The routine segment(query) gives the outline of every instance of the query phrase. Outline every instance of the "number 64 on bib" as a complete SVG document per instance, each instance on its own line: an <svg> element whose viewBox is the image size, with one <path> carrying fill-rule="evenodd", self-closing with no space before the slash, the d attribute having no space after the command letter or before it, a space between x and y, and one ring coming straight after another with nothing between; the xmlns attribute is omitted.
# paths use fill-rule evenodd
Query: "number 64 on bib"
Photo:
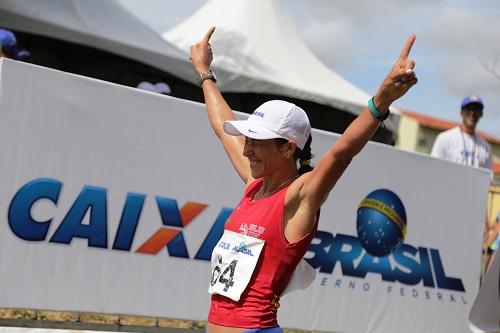
<svg viewBox="0 0 500 333"><path fill-rule="evenodd" d="M241 295L246 288L251 278L256 266L265 242L257 238L225 230L223 235L215 247L212 253L211 264L211 279L208 291L211 294L219 294L227 297L235 301L239 301Z"/></svg>

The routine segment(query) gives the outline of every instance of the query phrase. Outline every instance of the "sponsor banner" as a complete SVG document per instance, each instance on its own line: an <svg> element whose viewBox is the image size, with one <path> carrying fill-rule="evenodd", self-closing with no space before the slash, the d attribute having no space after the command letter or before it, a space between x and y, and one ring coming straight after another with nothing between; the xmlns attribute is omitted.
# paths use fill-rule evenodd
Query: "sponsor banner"
<svg viewBox="0 0 500 333"><path fill-rule="evenodd" d="M209 305L210 256L222 233L224 223L243 193L244 185L234 171L209 125L203 105L3 59L0 63L0 249L0 306L5 307L127 314L205 320ZM441 331L469 332L467 317L479 285L481 245L489 173L371 142L352 163L329 197L322 210L319 230L305 258L317 272L310 288L288 294L282 298L279 319L281 326L311 330L349 332L404 332ZM313 131L313 153L320 157L338 137L327 132ZM232 276L220 272L225 281Z"/></svg>

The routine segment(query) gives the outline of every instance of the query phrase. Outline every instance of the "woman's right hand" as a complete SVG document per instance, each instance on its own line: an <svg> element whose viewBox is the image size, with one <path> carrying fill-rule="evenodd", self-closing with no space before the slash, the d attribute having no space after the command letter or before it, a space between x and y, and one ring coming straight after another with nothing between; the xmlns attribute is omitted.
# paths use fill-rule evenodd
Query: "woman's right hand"
<svg viewBox="0 0 500 333"><path fill-rule="evenodd" d="M374 96L374 101L379 110L387 110L391 104L405 94L413 86L418 82L414 70L415 64L415 60L408 59L410 52L415 40L415 35L411 35L407 40L401 52L399 57L383 81L378 91Z"/></svg>
<svg viewBox="0 0 500 333"><path fill-rule="evenodd" d="M190 59L192 63L194 68L198 74L202 74L207 72L209 70L213 57L211 46L209 42L212 35L215 30L215 27L211 27L205 35L202 40L195 44L191 46L190 51Z"/></svg>

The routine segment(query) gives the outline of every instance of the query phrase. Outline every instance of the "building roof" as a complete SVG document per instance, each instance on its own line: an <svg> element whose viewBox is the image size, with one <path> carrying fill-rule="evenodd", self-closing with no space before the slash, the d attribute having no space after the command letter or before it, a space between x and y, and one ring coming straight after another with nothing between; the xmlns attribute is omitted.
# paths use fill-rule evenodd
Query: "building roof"
<svg viewBox="0 0 500 333"><path fill-rule="evenodd" d="M492 169L494 174L499 174L500 172L500 162L495 162L494 160Z"/></svg>
<svg viewBox="0 0 500 333"><path fill-rule="evenodd" d="M448 120L445 120L433 117L423 115L415 112L411 112L406 110L400 109L402 114L416 120L421 126L442 131L458 126L460 126L460 123ZM487 142L496 144L500 144L500 138L481 131L477 131L477 134Z"/></svg>
<svg viewBox="0 0 500 333"><path fill-rule="evenodd" d="M417 121L421 126L437 130L443 131L460 125L460 123L456 122L423 115L418 113L400 109L401 114L405 116L409 117ZM486 141L490 143L496 144L500 144L500 138L494 136L477 130L477 134ZM493 161L492 170L494 174L500 174L500 161L497 161L494 157Z"/></svg>

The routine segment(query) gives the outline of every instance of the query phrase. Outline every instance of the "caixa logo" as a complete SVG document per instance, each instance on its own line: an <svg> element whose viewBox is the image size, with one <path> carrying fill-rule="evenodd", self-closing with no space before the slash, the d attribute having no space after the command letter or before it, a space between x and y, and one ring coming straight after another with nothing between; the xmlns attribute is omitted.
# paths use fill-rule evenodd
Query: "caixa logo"
<svg viewBox="0 0 500 333"><path fill-rule="evenodd" d="M70 244L74 237L88 239L88 247L108 248L107 207L107 190L104 188L85 185L48 242ZM46 178L41 178L29 182L19 189L10 203L8 214L8 222L11 229L19 238L30 241L45 241L52 219L44 221L36 221L31 214L31 209L35 203L43 199L50 200L57 206L63 183L57 180ZM136 253L156 254L166 247L170 256L176 257L189 258L182 230L186 226L208 206L193 202L188 202L179 209L176 200L157 196L156 201L163 225L141 245L137 248ZM130 252L146 195L128 192L126 197L119 224L111 249ZM233 209L229 208L222 208L209 232L194 258L204 260L210 260L212 250L221 236L224 224ZM83 221L88 211L89 223L84 225Z"/></svg>

